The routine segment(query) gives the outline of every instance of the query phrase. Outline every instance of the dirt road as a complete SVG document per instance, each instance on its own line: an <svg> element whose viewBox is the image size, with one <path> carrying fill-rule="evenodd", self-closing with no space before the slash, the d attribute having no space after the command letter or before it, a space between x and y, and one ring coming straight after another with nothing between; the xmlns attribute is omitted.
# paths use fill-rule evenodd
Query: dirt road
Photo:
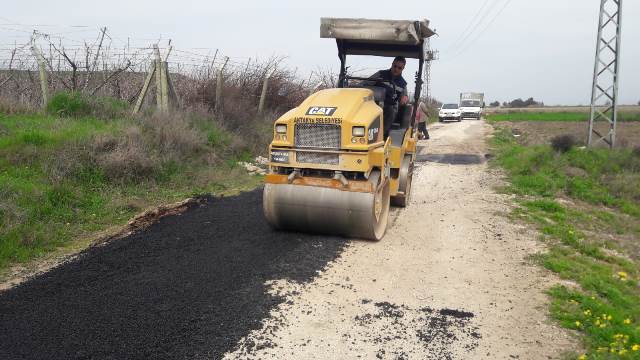
<svg viewBox="0 0 640 360"><path fill-rule="evenodd" d="M234 197L210 199L179 216L166 217L142 232L85 251L75 259L6 291L0 291L0 359L173 359L266 358L289 359L536 359L557 358L562 349L572 348L571 338L547 321L544 289L556 281L528 260L528 256L541 250L533 233L506 218L511 199L494 191L500 177L485 164L485 137L491 129L478 120L436 125L431 129L432 139L423 143L415 176L413 196L408 208L393 211L391 224L385 239L376 243L272 231L262 216L261 189Z"/></svg>
<svg viewBox="0 0 640 360"><path fill-rule="evenodd" d="M528 260L528 256L541 250L533 233L509 220L505 215L509 210L510 198L495 192L500 176L485 163L485 138L492 129L483 122L465 121L460 123L436 124L431 130L432 140L423 142L414 179L412 199L408 208L393 212L393 223L384 239L378 243L354 241L313 283L304 285L283 281L271 282L272 291L286 295L287 301L274 310L262 329L252 332L235 352L227 354L226 358L377 359L537 359L558 358L561 351L572 348L570 336L547 321L544 290L555 280Z"/></svg>

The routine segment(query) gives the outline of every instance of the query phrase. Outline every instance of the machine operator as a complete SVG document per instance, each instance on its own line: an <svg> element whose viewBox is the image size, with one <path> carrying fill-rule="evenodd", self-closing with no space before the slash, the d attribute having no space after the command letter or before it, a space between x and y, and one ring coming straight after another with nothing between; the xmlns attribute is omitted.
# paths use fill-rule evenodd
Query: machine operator
<svg viewBox="0 0 640 360"><path fill-rule="evenodd" d="M381 79L390 82L393 86L393 91L387 90L384 103L384 111L383 115L384 119L384 137L387 137L392 124L398 113L400 107L404 107L408 102L409 98L407 92L407 81L401 76L406 64L406 59L401 56L396 56L393 61L390 69L385 70L381 70L372 75L371 78Z"/></svg>

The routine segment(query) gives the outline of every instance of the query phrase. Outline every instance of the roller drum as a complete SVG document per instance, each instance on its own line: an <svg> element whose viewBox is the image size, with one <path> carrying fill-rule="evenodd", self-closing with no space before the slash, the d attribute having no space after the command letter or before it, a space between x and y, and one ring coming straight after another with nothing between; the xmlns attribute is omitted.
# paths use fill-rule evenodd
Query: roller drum
<svg viewBox="0 0 640 360"><path fill-rule="evenodd" d="M355 238L378 240L382 238L386 230L389 208L389 185L386 181L375 193L355 192L350 192L332 188L287 184L265 184L263 196L263 207L265 216L272 227L277 229L345 236Z"/></svg>

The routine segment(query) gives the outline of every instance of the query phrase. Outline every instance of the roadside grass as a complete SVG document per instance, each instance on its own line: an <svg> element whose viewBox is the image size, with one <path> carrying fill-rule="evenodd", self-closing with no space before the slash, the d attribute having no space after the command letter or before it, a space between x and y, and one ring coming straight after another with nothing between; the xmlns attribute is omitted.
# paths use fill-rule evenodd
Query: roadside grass
<svg viewBox="0 0 640 360"><path fill-rule="evenodd" d="M580 149L574 148L564 152L557 152L547 145L522 146L507 129L497 129L492 142L496 154L495 163L505 169L509 182L504 190L517 195L517 208L511 216L530 222L536 226L549 246L548 252L535 256L539 263L569 282L564 285L556 285L549 290L551 315L564 327L575 330L582 336L585 353L572 355L578 359L640 359L640 176L640 155L629 150Z"/></svg>
<svg viewBox="0 0 640 360"><path fill-rule="evenodd" d="M586 112L511 112L509 113L502 113L488 114L484 117L490 122L495 122L508 121L512 122L523 121L549 121L572 122L589 121L590 114ZM640 112L618 112L618 121L640 121Z"/></svg>
<svg viewBox="0 0 640 360"><path fill-rule="evenodd" d="M90 237L110 227L125 224L134 215L147 208L180 200L195 195L208 193L229 194L254 188L261 182L261 178L248 175L245 170L237 165L237 161L251 159L251 150L237 136L215 125L213 121L197 115L191 116L180 114L142 118L99 118L83 110L76 116L62 117L55 115L28 113L0 114L0 271L12 264L29 261L61 247L73 246L78 239Z"/></svg>

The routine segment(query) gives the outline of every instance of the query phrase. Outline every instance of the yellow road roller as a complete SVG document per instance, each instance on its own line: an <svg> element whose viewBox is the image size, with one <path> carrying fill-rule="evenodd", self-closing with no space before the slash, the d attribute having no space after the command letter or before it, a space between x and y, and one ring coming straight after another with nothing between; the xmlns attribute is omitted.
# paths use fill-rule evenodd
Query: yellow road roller
<svg viewBox="0 0 640 360"><path fill-rule="evenodd" d="M408 202L416 150L417 134L414 128L416 110L422 84L422 72L425 59L424 39L434 35L427 20L412 21L321 18L321 38L334 38L337 44L340 69L337 87L318 91L275 121L272 141L269 147L269 172L266 176L263 197L263 210L268 223L276 229L337 235L360 239L380 240L386 232L390 205L405 207ZM394 58L400 56L418 61L412 103L400 106L392 102L398 91L394 83L383 78L351 76L348 72L347 55L368 55Z"/></svg>

